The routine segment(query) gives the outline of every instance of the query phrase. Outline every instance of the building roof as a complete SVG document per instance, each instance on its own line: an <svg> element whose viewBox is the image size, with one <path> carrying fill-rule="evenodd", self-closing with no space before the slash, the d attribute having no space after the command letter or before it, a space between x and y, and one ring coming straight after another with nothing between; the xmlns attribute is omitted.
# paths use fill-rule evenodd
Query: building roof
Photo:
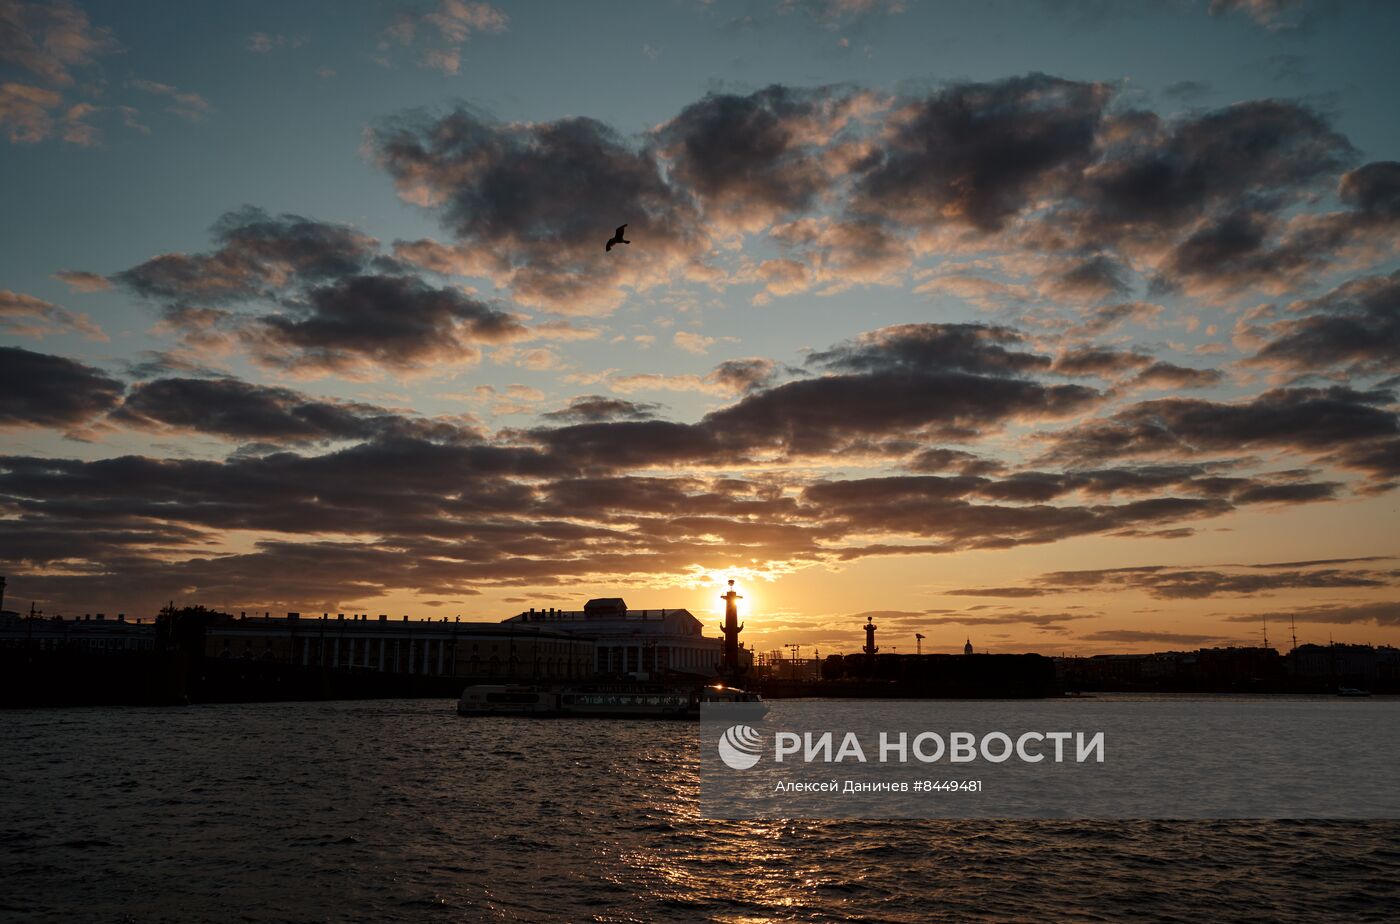
<svg viewBox="0 0 1400 924"><path fill-rule="evenodd" d="M528 623L562 631L599 637L616 636L682 636L698 638L703 636L703 623L685 608L674 608L629 610L620 598L599 598L589 601L584 610L534 609L522 612L503 621L511 624Z"/></svg>

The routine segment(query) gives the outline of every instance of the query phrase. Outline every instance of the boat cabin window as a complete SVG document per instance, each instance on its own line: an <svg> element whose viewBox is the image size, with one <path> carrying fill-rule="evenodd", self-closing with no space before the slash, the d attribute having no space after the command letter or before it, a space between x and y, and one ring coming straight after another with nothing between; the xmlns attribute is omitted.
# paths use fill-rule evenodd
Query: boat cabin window
<svg viewBox="0 0 1400 924"><path fill-rule="evenodd" d="M493 692L486 695L487 702L496 703L515 703L519 704L532 703L539 703L539 695L536 693L515 693Z"/></svg>

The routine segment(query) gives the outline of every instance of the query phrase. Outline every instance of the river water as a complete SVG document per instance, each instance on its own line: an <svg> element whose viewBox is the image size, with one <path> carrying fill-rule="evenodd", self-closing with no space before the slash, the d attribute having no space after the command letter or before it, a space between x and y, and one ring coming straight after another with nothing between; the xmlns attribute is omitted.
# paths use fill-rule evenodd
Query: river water
<svg viewBox="0 0 1400 924"><path fill-rule="evenodd" d="M1400 822L722 822L699 819L696 732L693 723L458 718L446 700L205 705L170 709L68 709L0 712L0 921L727 921L1059 921L1396 920L1400 915Z"/></svg>

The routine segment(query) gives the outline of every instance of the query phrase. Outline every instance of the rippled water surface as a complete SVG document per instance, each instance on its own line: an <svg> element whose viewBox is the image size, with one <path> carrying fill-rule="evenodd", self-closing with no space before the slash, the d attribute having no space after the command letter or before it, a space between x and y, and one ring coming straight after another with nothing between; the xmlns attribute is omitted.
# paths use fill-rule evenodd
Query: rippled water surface
<svg viewBox="0 0 1400 924"><path fill-rule="evenodd" d="M945 920L1048 921L1397 920L1400 911L1400 824L1303 822L744 822L715 822L698 819L695 725L685 723L458 718L447 700L200 706L166 710L101 709L0 712L0 921L387 921L538 920L593 921Z"/></svg>

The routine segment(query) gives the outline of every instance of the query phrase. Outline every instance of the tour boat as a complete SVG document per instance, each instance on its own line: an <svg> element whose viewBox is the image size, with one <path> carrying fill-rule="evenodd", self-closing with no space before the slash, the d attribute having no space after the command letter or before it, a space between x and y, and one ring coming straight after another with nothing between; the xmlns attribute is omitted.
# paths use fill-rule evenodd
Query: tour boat
<svg viewBox="0 0 1400 924"><path fill-rule="evenodd" d="M746 716L757 719L768 711L759 694L720 684L701 687L622 682L569 685L476 684L465 687L458 704L458 713L463 716L506 715L558 717L680 718L699 719L701 703L743 704Z"/></svg>

